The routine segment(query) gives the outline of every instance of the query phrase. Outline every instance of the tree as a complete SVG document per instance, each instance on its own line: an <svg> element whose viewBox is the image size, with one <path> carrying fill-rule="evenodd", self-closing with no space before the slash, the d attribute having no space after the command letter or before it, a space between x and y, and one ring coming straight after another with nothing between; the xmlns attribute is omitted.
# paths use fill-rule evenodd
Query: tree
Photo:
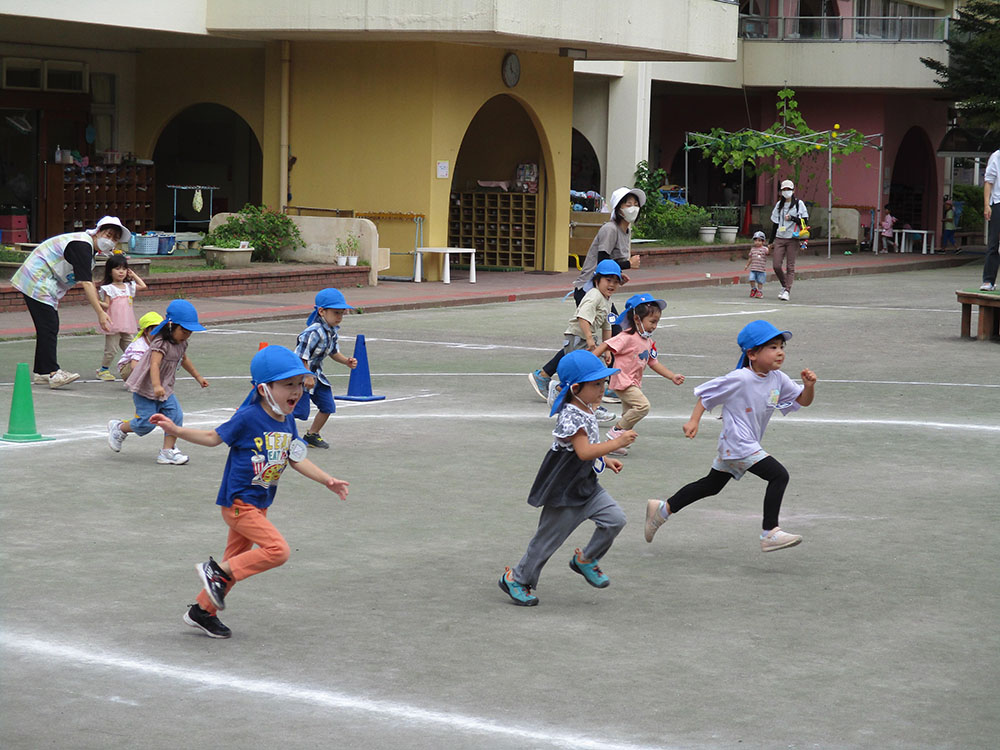
<svg viewBox="0 0 1000 750"><path fill-rule="evenodd" d="M995 0L970 0L958 13L958 18L952 22L950 35L946 41L949 57L947 65L933 58L921 58L922 62L940 76L936 81L955 102L968 124L991 128L1000 127L1000 72L996 68L1000 55L1000 4Z"/></svg>

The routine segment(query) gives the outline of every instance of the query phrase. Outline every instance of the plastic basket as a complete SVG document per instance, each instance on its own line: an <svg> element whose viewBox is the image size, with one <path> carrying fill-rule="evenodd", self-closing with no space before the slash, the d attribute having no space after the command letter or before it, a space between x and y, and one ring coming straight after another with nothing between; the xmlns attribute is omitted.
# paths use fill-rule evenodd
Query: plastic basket
<svg viewBox="0 0 1000 750"><path fill-rule="evenodd" d="M172 234L162 233L159 235L158 250L158 255L169 255L173 253L176 237Z"/></svg>
<svg viewBox="0 0 1000 750"><path fill-rule="evenodd" d="M160 237L155 234L152 235L134 235L135 245L132 253L138 255L158 255Z"/></svg>

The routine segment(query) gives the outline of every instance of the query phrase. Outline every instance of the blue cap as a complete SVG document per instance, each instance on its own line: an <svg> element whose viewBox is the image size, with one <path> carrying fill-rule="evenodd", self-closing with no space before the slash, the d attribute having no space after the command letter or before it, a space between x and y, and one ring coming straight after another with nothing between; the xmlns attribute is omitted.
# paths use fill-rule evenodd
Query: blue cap
<svg viewBox="0 0 1000 750"><path fill-rule="evenodd" d="M270 345L258 351L252 360L250 366L251 380L253 388L244 401L242 406L254 403L258 400L256 387L261 384L265 384L286 379L299 375L311 375L310 371L304 366L301 359L292 351L284 347L276 345Z"/></svg>
<svg viewBox="0 0 1000 750"><path fill-rule="evenodd" d="M319 309L355 309L347 303L343 294L338 290L334 288L327 288L317 293L314 302L314 310L307 320L307 325L312 325L319 317L318 313Z"/></svg>
<svg viewBox="0 0 1000 750"><path fill-rule="evenodd" d="M560 361L557 368L557 373L562 388L553 403L549 416L553 415L561 408L573 385L603 379L619 371L618 368L605 368L603 361L589 351L583 350L576 350L565 355Z"/></svg>
<svg viewBox="0 0 1000 750"><path fill-rule="evenodd" d="M748 350L766 343L780 336L786 341L792 337L791 332L779 330L769 322L759 319L748 324L739 332L737 341L741 349L741 355L736 369L744 368L747 363L747 354Z"/></svg>
<svg viewBox="0 0 1000 750"><path fill-rule="evenodd" d="M629 311L634 309L642 304L655 303L662 312L667 305L666 300L654 298L650 293L637 293L628 299L624 308L617 316L612 316L608 321L613 325L621 325L626 322Z"/></svg>
<svg viewBox="0 0 1000 750"><path fill-rule="evenodd" d="M199 323L197 310L191 303L185 300L175 299L168 305L163 321L152 330L151 335L156 335L169 323L173 323L188 331L197 332L202 332L207 329Z"/></svg>
<svg viewBox="0 0 1000 750"><path fill-rule="evenodd" d="M596 267L593 276L596 277L597 275L616 276L621 280L621 269L617 262L610 259L606 259L599 262Z"/></svg>

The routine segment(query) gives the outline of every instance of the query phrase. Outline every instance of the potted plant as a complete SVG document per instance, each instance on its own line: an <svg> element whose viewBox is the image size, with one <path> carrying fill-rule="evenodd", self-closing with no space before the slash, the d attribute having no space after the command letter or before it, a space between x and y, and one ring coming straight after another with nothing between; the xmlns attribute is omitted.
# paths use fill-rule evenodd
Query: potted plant
<svg viewBox="0 0 1000 750"><path fill-rule="evenodd" d="M356 266L358 262L360 239L358 236L349 233L345 238L338 238L336 241L336 249L339 266L345 264L339 261L344 257L348 266Z"/></svg>
<svg viewBox="0 0 1000 750"><path fill-rule="evenodd" d="M202 250L208 266L228 268L244 268L249 267L255 248L251 247L248 242L230 239L220 239L214 244L202 244Z"/></svg>
<svg viewBox="0 0 1000 750"><path fill-rule="evenodd" d="M245 242L253 249L252 260L266 262L278 262L281 249L289 246L296 248L305 246L298 228L289 216L269 209L265 206L256 206L248 204L237 213L228 217L225 223L221 224L207 234L201 246L226 247L228 243L237 242L232 247L239 247L239 242Z"/></svg>
<svg viewBox="0 0 1000 750"><path fill-rule="evenodd" d="M700 226L698 235L701 242L709 243L714 242L715 236L717 230L717 226Z"/></svg>

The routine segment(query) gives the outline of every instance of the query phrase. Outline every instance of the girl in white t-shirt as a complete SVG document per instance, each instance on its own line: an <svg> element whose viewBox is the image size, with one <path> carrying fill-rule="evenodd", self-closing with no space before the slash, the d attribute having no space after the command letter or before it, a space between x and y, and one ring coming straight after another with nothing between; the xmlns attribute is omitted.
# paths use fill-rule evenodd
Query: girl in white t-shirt
<svg viewBox="0 0 1000 750"><path fill-rule="evenodd" d="M629 298L623 311L617 318L623 326L623 331L602 343L594 352L599 358L609 351L614 354L614 366L620 371L610 376L610 387L621 400L623 407L623 415L607 433L608 440L616 439L625 431L630 430L649 413L650 403L641 390L643 372L646 366L658 374L670 380L676 385L681 385L685 379L683 375L674 373L658 360L655 344L651 337L658 324L666 302L647 293L640 293ZM629 448L622 446L609 454L615 456L628 455Z"/></svg>
<svg viewBox="0 0 1000 750"><path fill-rule="evenodd" d="M789 479L788 472L775 458L762 449L760 441L775 408L784 414L812 404L817 377L813 371L804 368L800 373L803 385L798 385L782 372L785 342L792 337L790 332L782 331L765 321L754 321L743 328L737 339L742 353L736 370L696 387L694 392L698 399L690 420L683 427L685 436L692 439L696 436L702 415L717 405L722 405L723 427L719 439L717 456L707 476L685 486L665 501L654 499L647 501L644 537L650 543L658 528L674 513L702 498L718 494L731 478L740 479L747 471L769 482L764 497L761 549L765 552L794 546L801 542L802 536L783 532L777 524L783 495Z"/></svg>

